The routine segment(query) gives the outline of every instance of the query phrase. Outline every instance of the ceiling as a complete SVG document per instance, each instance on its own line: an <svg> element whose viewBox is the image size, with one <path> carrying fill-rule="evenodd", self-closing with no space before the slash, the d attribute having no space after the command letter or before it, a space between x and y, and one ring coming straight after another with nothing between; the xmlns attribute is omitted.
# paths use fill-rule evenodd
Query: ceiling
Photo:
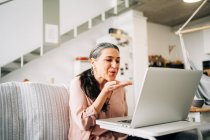
<svg viewBox="0 0 210 140"><path fill-rule="evenodd" d="M173 27L184 23L193 13L201 4L204 1L193 3L185 3L181 0L136 0L136 4L132 8L138 11L142 11L145 17L147 17L149 22L153 22L156 23ZM207 1L203 7L201 9L196 15L193 19L193 20L201 18L208 16L210 16L210 1Z"/></svg>

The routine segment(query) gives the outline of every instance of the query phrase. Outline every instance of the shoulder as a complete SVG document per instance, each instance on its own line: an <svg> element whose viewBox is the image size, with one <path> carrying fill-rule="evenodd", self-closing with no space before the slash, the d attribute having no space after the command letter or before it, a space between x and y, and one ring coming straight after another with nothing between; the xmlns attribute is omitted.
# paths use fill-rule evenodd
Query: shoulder
<svg viewBox="0 0 210 140"><path fill-rule="evenodd" d="M81 80L80 76L77 76L73 78L70 83L71 87L73 85L80 85L81 84Z"/></svg>
<svg viewBox="0 0 210 140"><path fill-rule="evenodd" d="M73 83L80 83L80 76L78 76L74 77L71 81L71 85Z"/></svg>
<svg viewBox="0 0 210 140"><path fill-rule="evenodd" d="M80 96L84 94L83 89L82 91L80 78L78 75L77 77L75 77L71 80L70 87L70 92L71 94L69 95L74 96Z"/></svg>
<svg viewBox="0 0 210 140"><path fill-rule="evenodd" d="M75 89L76 87L80 87L81 83L80 78L78 75L77 77L75 77L71 80L70 85L70 89Z"/></svg>

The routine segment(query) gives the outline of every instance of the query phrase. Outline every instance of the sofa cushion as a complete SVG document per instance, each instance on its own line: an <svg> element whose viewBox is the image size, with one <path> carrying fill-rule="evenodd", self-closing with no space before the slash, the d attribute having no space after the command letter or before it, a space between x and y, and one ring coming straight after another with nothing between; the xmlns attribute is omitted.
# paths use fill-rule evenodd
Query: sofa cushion
<svg viewBox="0 0 210 140"><path fill-rule="evenodd" d="M6 140L11 138L10 136L15 136L11 139L40 140L68 140L69 118L69 95L68 91L66 87L62 85L52 85L40 83L30 83L14 82L2 84L0 86L5 88L5 84L10 85L10 90L8 93L4 91L0 91L0 94L8 96L7 98L12 98L4 101L8 103L7 107L3 106L6 110L12 110L7 112L12 112L5 117L4 121L7 121L4 123L14 127L12 131L4 131L8 128L4 126L0 129L0 134L7 132L8 137L0 137L1 140ZM1 101L0 105L1 104L6 104ZM4 119L1 118L0 122ZM13 106L9 108L8 106ZM8 117L10 115L13 117ZM9 121L14 120L11 122ZM1 113L5 112L0 112Z"/></svg>
<svg viewBox="0 0 210 140"><path fill-rule="evenodd" d="M19 111L18 98L19 92L16 87L14 83L3 83L5 84L0 84L0 140L11 140L16 139L14 138L20 139L20 134Z"/></svg>

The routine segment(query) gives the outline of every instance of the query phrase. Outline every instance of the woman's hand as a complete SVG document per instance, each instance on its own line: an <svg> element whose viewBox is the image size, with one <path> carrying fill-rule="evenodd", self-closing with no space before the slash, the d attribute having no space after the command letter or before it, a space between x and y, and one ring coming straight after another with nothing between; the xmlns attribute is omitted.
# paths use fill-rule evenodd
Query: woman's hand
<svg viewBox="0 0 210 140"><path fill-rule="evenodd" d="M115 90L119 88L124 87L130 85L132 85L132 82L128 81L109 81L111 82L107 82L104 86L103 90L105 91L103 92L110 93L111 93Z"/></svg>
<svg viewBox="0 0 210 140"><path fill-rule="evenodd" d="M93 105L96 111L97 112L99 113L102 107L107 99L108 98L110 98L112 92L117 89L121 87L126 87L124 86L132 85L132 82L128 81L122 81L124 82L118 81L110 81L106 83L103 88L101 92L94 102Z"/></svg>

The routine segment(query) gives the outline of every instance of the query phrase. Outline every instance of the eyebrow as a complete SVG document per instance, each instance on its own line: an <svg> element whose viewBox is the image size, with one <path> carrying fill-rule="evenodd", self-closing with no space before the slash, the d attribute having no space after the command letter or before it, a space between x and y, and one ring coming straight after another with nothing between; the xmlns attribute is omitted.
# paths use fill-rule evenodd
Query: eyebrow
<svg viewBox="0 0 210 140"><path fill-rule="evenodd" d="M106 57L111 58L115 58L112 56L107 56L104 58L108 58ZM117 57L117 59L120 59L120 57Z"/></svg>

